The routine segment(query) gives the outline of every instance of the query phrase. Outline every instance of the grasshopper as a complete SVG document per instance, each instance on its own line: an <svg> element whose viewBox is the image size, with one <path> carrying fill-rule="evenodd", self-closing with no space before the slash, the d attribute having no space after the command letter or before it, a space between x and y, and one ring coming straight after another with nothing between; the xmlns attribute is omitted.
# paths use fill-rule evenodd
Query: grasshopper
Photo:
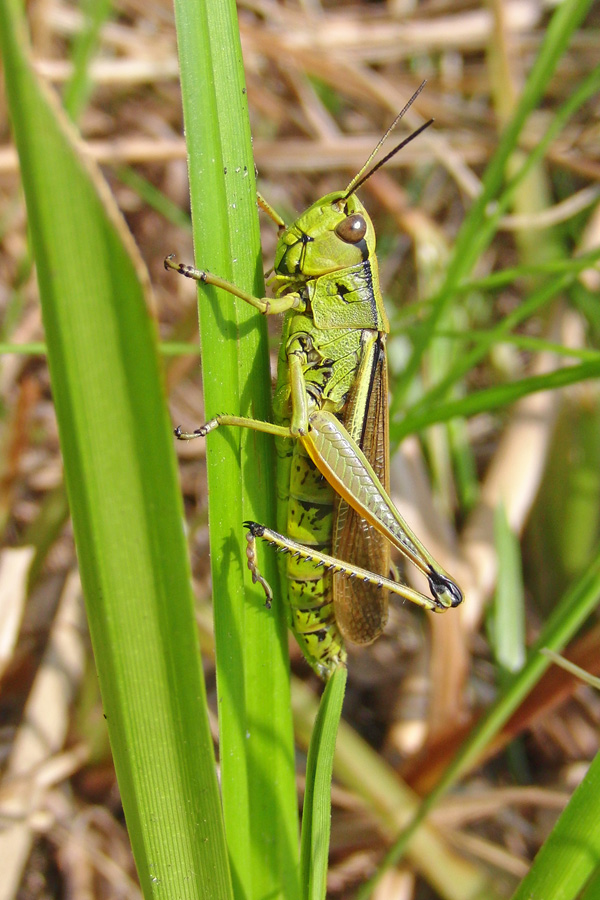
<svg viewBox="0 0 600 900"><path fill-rule="evenodd" d="M253 581L261 584L270 607L273 592L256 565L256 538L261 538L286 554L289 623L310 666L325 680L346 660L345 640L360 644L371 644L386 627L389 592L439 613L462 602L462 592L411 531L389 497L388 386L385 342L389 326L379 286L373 223L355 192L375 171L432 122L425 124L369 169L381 145L423 88L422 84L345 190L325 195L288 226L259 194L258 203L279 228L272 279L274 298L257 298L216 276L166 257L165 266L202 283L216 286L248 303L264 316L285 313L274 397L274 424L232 415L219 415L191 433L175 430L177 438L186 440L203 437L218 427L236 425L275 435L278 455L278 532L256 522L247 522L247 558ZM390 543L400 550L428 579L431 598L391 578Z"/></svg>

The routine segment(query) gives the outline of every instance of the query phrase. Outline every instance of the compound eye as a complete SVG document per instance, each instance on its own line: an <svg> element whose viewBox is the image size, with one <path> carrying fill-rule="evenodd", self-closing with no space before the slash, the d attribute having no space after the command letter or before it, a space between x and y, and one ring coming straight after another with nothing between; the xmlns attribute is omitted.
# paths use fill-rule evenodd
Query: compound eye
<svg viewBox="0 0 600 900"><path fill-rule="evenodd" d="M334 232L344 241L351 244L359 243L365 236L367 229L367 224L365 218L360 214L354 214L346 218L339 223Z"/></svg>

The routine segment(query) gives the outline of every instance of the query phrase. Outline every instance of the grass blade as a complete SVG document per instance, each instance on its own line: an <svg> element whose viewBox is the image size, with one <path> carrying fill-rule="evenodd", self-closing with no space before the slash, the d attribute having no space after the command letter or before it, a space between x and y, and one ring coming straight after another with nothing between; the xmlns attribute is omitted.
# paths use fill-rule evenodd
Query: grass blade
<svg viewBox="0 0 600 900"><path fill-rule="evenodd" d="M279 602L267 613L261 588L253 585L246 567L243 521L250 518L262 522L275 522L274 454L271 438L242 429L211 433L207 441L209 509L221 747L223 805L237 897L298 896L298 828L285 612ZM230 0L203 2L180 0L175 4L197 263L256 295L264 295L252 154L242 59L235 6ZM265 324L252 308L223 292L201 288L199 303L206 418L225 412L269 420L271 387ZM278 585L276 560L268 551L261 567L272 586Z"/></svg>
<svg viewBox="0 0 600 900"><path fill-rule="evenodd" d="M379 824L380 829L391 838L409 821L419 806L420 798L351 726L342 720L337 738L334 762L334 775L337 781L362 799ZM437 827L426 821L415 835L408 851L411 863L444 900L498 900L499 897L489 876L453 851ZM307 745L318 713L316 698L304 684L294 681L292 694L300 742ZM359 888L356 897L371 897L371 890Z"/></svg>
<svg viewBox="0 0 600 900"><path fill-rule="evenodd" d="M512 900L567 900L578 897L588 881L597 872L600 862L600 754L597 754L582 782L576 790L545 843L537 855L530 870L514 894ZM596 891L589 891L585 896L591 900L597 896L598 879L596 875Z"/></svg>
<svg viewBox="0 0 600 900"><path fill-rule="evenodd" d="M544 647L559 652L574 635L598 605L600 598L600 550L598 550L586 569L563 598L548 620L535 644L530 649L526 664L508 683L502 694L478 724L446 770L439 783L422 803L418 812L409 825L401 834L386 856L384 863L376 876L359 891L359 898L367 897L385 869L397 863L404 853L408 844L435 804L477 760L483 750L539 680L550 663L549 658L540 652Z"/></svg>
<svg viewBox="0 0 600 900"><path fill-rule="evenodd" d="M439 299L417 341L410 359L394 392L392 416L402 407L406 394L418 372L421 359L452 296L455 288L470 272L480 254L485 248L479 238L482 228L487 220L487 207L498 194L502 186L506 166L517 145L519 135L530 113L535 109L548 86L549 81L574 32L585 16L591 4L591 0L566 0L556 10L549 24L544 41L522 92L514 115L501 136L496 153L485 171L481 193L473 205L458 234L452 259L449 265ZM494 235L490 231L488 241Z"/></svg>
<svg viewBox="0 0 600 900"><path fill-rule="evenodd" d="M164 897L229 898L230 880L196 630L174 455L159 371L155 324L148 311L143 283L144 271L98 171L85 165L74 148L67 122L37 82L29 65L19 3L0 3L0 38L12 119L21 165L43 309L49 363L71 509L92 640L125 815L144 894L149 898L160 884Z"/></svg>
<svg viewBox="0 0 600 900"><path fill-rule="evenodd" d="M418 432L431 424L446 421L457 416L469 416L507 406L529 394L546 390L554 390L558 388L596 378L600 375L600 361L595 360L577 365L565 367L549 373L527 377L508 384L495 386L464 398L435 405L431 408L412 413L404 421L390 425L390 435L393 440L400 441L409 434Z"/></svg>
<svg viewBox="0 0 600 900"><path fill-rule="evenodd" d="M305 797L302 817L301 860L300 865L303 893L306 900L325 900L331 823L331 781L336 743L347 677L347 668L338 667L328 682L321 699L311 738L307 760Z"/></svg>
<svg viewBox="0 0 600 900"><path fill-rule="evenodd" d="M504 505L500 503L494 512L494 531L499 570L494 602L490 617L491 644L498 667L498 678L501 684L505 683L510 676L521 669L525 660L525 603L522 573L522 563L519 544L517 538L511 529Z"/></svg>

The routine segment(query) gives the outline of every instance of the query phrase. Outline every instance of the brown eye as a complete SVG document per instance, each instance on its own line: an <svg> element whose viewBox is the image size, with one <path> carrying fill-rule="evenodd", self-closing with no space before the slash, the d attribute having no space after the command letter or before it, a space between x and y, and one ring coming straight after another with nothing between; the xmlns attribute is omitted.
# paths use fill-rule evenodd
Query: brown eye
<svg viewBox="0 0 600 900"><path fill-rule="evenodd" d="M336 227L335 232L341 239L348 243L355 244L361 241L365 236L367 228L367 224L365 218L360 214L354 214L341 221Z"/></svg>

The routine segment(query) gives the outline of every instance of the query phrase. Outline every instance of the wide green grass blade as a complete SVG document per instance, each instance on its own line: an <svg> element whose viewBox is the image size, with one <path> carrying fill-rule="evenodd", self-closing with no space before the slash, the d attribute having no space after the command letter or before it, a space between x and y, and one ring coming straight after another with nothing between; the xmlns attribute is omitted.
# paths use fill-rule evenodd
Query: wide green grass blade
<svg viewBox="0 0 600 900"><path fill-rule="evenodd" d="M223 805L237 897L283 897L292 900L298 896L298 828L285 612L277 591L273 610L266 611L263 589L252 584L246 565L244 519L275 523L275 460L271 438L243 429L216 430L206 441L209 493L209 517L214 603ZM243 67L235 5L229 0L179 0L175 3L189 169L196 264L261 297L264 293L254 175ZM202 287L199 293L202 358L206 418L225 411L269 420L271 385L265 323L255 310L226 293ZM260 567L275 589L278 583L276 560L268 550Z"/></svg>
<svg viewBox="0 0 600 900"><path fill-rule="evenodd" d="M142 888L147 898L159 891L164 898L228 898L232 893L199 653L175 462L158 361L155 323L148 309L135 249L98 172L79 157L64 118L37 82L28 63L24 24L18 2L0 2L0 36L7 92L19 155L42 302L50 371L71 511L95 657L120 790Z"/></svg>
<svg viewBox="0 0 600 900"><path fill-rule="evenodd" d="M596 900L600 895L600 866L599 864L594 873L583 891L579 896L579 900Z"/></svg>
<svg viewBox="0 0 600 900"><path fill-rule="evenodd" d="M347 678L347 667L338 667L328 682L321 699L310 742L306 770L306 785L302 819L301 852L300 866L303 896L306 900L325 900L331 824L331 783L336 742Z"/></svg>

